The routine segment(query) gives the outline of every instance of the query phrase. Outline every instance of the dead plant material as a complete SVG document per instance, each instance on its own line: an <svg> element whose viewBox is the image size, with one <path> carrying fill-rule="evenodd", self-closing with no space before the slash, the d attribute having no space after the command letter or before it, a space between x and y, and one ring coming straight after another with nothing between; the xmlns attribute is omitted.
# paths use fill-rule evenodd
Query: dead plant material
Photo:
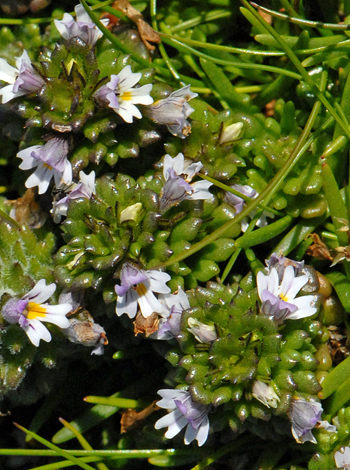
<svg viewBox="0 0 350 470"><path fill-rule="evenodd" d="M139 334L145 334L146 338L158 330L159 318L158 314L154 311L149 317L145 318L144 318L140 311L139 311L134 322L134 327L135 337Z"/></svg>
<svg viewBox="0 0 350 470"><path fill-rule="evenodd" d="M154 30L144 19L142 14L132 6L128 0L118 0L113 3L112 7L124 13L129 19L135 23L137 27L142 40L148 50L154 50L155 46L150 43L160 43L161 41L159 33Z"/></svg>
<svg viewBox="0 0 350 470"><path fill-rule="evenodd" d="M29 228L34 229L40 228L46 221L46 214L42 212L39 205L35 200L36 190L33 188L29 188L25 193L23 197L13 200L7 200L5 204L13 205L9 215L21 225L27 225Z"/></svg>
<svg viewBox="0 0 350 470"><path fill-rule="evenodd" d="M313 233L308 236L312 238L313 244L309 246L306 252L306 254L310 255L318 259L322 260L326 260L333 261L333 257L330 252L330 251L326 245L321 239L318 234L314 233Z"/></svg>
<svg viewBox="0 0 350 470"><path fill-rule="evenodd" d="M141 425L145 418L155 411L159 409L159 408L154 401L153 403L140 412L138 412L133 409L129 409L125 410L122 414L121 421L121 433L125 433L130 430L138 427Z"/></svg>

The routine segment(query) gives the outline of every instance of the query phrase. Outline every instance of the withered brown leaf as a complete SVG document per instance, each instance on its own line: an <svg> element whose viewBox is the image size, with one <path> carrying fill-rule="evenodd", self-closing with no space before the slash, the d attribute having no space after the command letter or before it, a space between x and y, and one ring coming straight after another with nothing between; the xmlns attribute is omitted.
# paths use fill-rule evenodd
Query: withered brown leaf
<svg viewBox="0 0 350 470"><path fill-rule="evenodd" d="M160 43L161 41L159 33L154 30L144 19L142 14L132 6L128 0L118 0L113 3L112 7L124 13L131 20L135 23L137 27L142 40L148 50L153 50L156 48L150 43Z"/></svg>
<svg viewBox="0 0 350 470"><path fill-rule="evenodd" d="M7 200L6 203L12 205L13 207L9 215L20 224L26 224L29 228L33 229L40 228L45 222L46 218L46 214L41 211L39 204L35 202L36 189L32 188L27 189L23 197L13 200Z"/></svg>
<svg viewBox="0 0 350 470"><path fill-rule="evenodd" d="M144 318L140 311L139 311L134 322L134 327L135 337L139 334L143 334L143 332L147 338L149 336L158 330L159 318L158 314L154 311L149 317L145 318Z"/></svg>
<svg viewBox="0 0 350 470"><path fill-rule="evenodd" d="M312 238L313 244L309 246L306 252L306 254L310 255L318 259L323 260L328 260L333 261L333 257L330 252L330 251L326 245L321 239L318 234L314 233L313 233L308 236Z"/></svg>
<svg viewBox="0 0 350 470"><path fill-rule="evenodd" d="M159 409L159 408L154 401L152 404L147 407L143 410L139 412L133 409L129 409L125 410L122 414L121 421L121 433L124 433L141 425L143 420L153 412Z"/></svg>

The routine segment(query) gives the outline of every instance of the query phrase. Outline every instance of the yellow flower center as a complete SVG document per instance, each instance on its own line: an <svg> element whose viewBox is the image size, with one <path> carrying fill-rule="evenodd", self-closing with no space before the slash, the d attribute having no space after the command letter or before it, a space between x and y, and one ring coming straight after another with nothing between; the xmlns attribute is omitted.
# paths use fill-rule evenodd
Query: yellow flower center
<svg viewBox="0 0 350 470"><path fill-rule="evenodd" d="M27 319L35 319L38 317L45 317L46 315L46 308L41 305L34 302L28 302L26 309L28 313L26 314Z"/></svg>
<svg viewBox="0 0 350 470"><path fill-rule="evenodd" d="M121 100L130 101L132 98L132 92L130 91L126 91L128 92L124 92L120 97Z"/></svg>
<svg viewBox="0 0 350 470"><path fill-rule="evenodd" d="M142 296L146 294L147 292L147 290L144 284L142 283L141 283L136 286L136 292L140 295L138 296Z"/></svg>
<svg viewBox="0 0 350 470"><path fill-rule="evenodd" d="M46 163L43 163L43 166L51 170L52 170L52 167Z"/></svg>

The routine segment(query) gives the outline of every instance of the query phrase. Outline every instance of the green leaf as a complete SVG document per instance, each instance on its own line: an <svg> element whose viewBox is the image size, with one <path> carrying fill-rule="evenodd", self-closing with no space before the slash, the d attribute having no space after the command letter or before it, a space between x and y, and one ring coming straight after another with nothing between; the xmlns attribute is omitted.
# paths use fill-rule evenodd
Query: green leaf
<svg viewBox="0 0 350 470"><path fill-rule="evenodd" d="M340 246L344 246L348 245L348 239L347 232L342 231L338 230L344 226L339 219L343 219L348 220L348 212L342 197L337 183L330 166L326 162L322 166L322 170L323 186L331 215L333 223L338 240Z"/></svg>
<svg viewBox="0 0 350 470"><path fill-rule="evenodd" d="M214 62L200 58L200 62L203 69L213 84L217 91L221 97L230 107L237 108L237 107L247 109L249 104L250 99L248 95L240 93L238 93L225 74Z"/></svg>
<svg viewBox="0 0 350 470"><path fill-rule="evenodd" d="M344 308L348 312L350 312L350 282L344 274L337 271L335 271L330 273L326 274L327 279L330 281L336 292Z"/></svg>
<svg viewBox="0 0 350 470"><path fill-rule="evenodd" d="M74 463L85 470L95 470L94 468L87 464L83 462L82 462L77 458L71 455L71 454L48 441L34 433L19 425L15 423L14 423L16 427L17 427L24 432L29 435L34 439L50 449L54 450L57 454L57 456L61 456Z"/></svg>
<svg viewBox="0 0 350 470"><path fill-rule="evenodd" d="M334 392L344 384L344 382L349 380L350 374L350 356L342 362L333 369L326 377L322 383L322 390L319 394L320 398L323 399L327 398ZM349 396L350 399L350 386L348 386ZM342 406L340 404L339 408Z"/></svg>

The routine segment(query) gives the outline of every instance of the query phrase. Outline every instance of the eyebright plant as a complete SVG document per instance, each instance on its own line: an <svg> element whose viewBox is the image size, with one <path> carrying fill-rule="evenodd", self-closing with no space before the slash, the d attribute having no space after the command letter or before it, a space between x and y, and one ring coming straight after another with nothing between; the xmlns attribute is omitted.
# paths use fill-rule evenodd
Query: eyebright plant
<svg viewBox="0 0 350 470"><path fill-rule="evenodd" d="M294 451L300 468L329 470L348 466L349 397L348 336L345 321L350 273L346 262L349 230L347 190L340 175L346 175L349 136L349 65L346 2L323 4L318 14L326 16L328 25L303 19L303 8L299 8L293 25L285 22L297 6L283 1L286 13L267 11L269 23L245 0L240 11L231 1L217 9L212 1L189 7L181 0L153 3L151 16L126 2L115 2L105 16L101 2L90 9L85 1L41 30L41 21L49 21L49 13L39 21L15 19L21 26L0 30L1 164L4 168L0 204L0 395L9 407L30 406L31 427L51 428L46 412L63 378L71 406L60 400L61 411L69 416L84 386L93 377L109 410L122 409L132 393L134 410L124 412L121 421L122 440L114 433L107 433L98 406L83 417L94 445L101 442L92 426L98 419L108 448L122 449L124 466L130 447L133 458L151 445L158 450L148 463L175 467L178 463L200 467L222 455L226 465L242 468L295 468ZM160 450L166 439L174 439L170 452ZM240 37L226 24L240 24ZM195 449L181 449L182 440ZM26 1L32 10L39 2ZM62 443L59 432L52 440ZM284 31L284 42L276 31Z"/></svg>

